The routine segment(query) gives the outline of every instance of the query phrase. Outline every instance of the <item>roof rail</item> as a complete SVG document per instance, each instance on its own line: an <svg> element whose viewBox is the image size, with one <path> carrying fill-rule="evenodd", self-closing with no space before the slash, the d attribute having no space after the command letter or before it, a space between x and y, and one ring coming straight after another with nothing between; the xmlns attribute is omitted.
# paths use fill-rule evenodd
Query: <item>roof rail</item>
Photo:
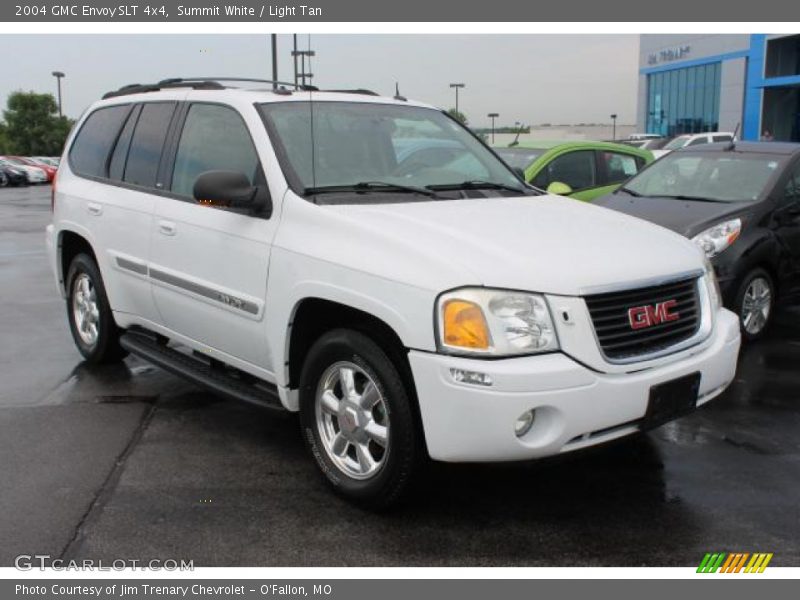
<svg viewBox="0 0 800 600"><path fill-rule="evenodd" d="M194 89L225 89L225 85L219 82L234 82L265 83L282 86L278 91L287 92L285 85L301 91L317 91L316 86L297 84L282 81L262 79L227 77L188 77L186 78L169 78L161 80L155 83L145 84L134 83L123 86L116 90L108 92L101 97L104 99L111 98L125 95L158 91L164 89L187 87Z"/></svg>
<svg viewBox="0 0 800 600"><path fill-rule="evenodd" d="M359 89L344 89L322 90L318 90L318 91L334 93L357 94L360 95L377 96L381 95L369 89L357 88Z"/></svg>
<svg viewBox="0 0 800 600"><path fill-rule="evenodd" d="M159 91L163 89L186 87L190 87L193 89L224 89L224 86L213 81L178 82L177 81L164 80L154 84L130 84L123 86L117 90L108 92L101 97L105 99L126 95Z"/></svg>
<svg viewBox="0 0 800 600"><path fill-rule="evenodd" d="M203 81L226 82L236 82L261 83L265 83L291 87L301 91L318 91L317 87L310 85L299 84L295 83L277 80L240 77L188 77L184 78L173 78L162 80L163 82L174 83L183 83L187 84L192 82Z"/></svg>

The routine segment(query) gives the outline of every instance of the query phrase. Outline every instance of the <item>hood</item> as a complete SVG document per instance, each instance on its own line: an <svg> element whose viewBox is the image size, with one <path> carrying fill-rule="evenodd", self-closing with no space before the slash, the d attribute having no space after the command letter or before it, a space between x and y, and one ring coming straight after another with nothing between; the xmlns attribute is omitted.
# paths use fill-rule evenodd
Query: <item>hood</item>
<svg viewBox="0 0 800 600"><path fill-rule="evenodd" d="M738 203L710 202L658 197L635 197L620 191L596 200L595 204L655 223L690 238L721 221L737 216L748 210L750 203Z"/></svg>
<svg viewBox="0 0 800 600"><path fill-rule="evenodd" d="M496 198L369 205L342 205L325 207L350 221L352 232L362 231L357 237L368 242L379 233L383 247L389 244L412 260L414 270L445 268L471 274L474 281L460 281L457 285L480 285L566 295L578 295L590 288L672 275L702 268L704 260L694 244L666 229L626 215L579 201L557 196L547 195L517 198ZM381 253L377 248L368 252Z"/></svg>

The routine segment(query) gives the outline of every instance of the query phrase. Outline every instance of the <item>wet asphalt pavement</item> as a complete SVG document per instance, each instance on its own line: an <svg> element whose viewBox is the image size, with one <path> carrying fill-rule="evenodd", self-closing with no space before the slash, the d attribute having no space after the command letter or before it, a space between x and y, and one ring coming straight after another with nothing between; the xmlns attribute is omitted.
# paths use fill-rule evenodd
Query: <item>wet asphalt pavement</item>
<svg viewBox="0 0 800 600"><path fill-rule="evenodd" d="M602 566L691 566L709 551L774 552L773 565L800 566L800 309L783 308L777 316L769 340L743 349L736 381L725 394L698 412L644 435L602 448L537 463L502 465L432 465L421 487L404 508L387 515L374 515L350 506L330 493L303 449L295 417L270 414L219 399L132 357L120 365L92 369L83 365L69 335L63 302L57 295L44 250L43 231L49 219L49 188L0 189L0 474L0 566L11 566L17 554L45 554L64 558L193 559L196 566Z"/></svg>

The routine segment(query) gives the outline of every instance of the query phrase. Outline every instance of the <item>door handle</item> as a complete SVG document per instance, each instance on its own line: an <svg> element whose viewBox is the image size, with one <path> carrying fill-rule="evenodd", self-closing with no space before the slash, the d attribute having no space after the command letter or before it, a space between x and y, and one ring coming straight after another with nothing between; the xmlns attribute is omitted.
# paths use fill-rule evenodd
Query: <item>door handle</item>
<svg viewBox="0 0 800 600"><path fill-rule="evenodd" d="M95 203L87 203L87 210L91 215L96 216L100 216L103 211L102 205Z"/></svg>
<svg viewBox="0 0 800 600"><path fill-rule="evenodd" d="M164 235L172 236L176 234L176 227L175 223L168 221L159 221L159 231Z"/></svg>

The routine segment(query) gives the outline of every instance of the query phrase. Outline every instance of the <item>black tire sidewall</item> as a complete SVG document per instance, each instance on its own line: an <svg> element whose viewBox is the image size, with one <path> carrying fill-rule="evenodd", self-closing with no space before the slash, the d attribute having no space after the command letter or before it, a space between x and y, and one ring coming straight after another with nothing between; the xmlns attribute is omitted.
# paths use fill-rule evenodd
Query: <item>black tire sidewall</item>
<svg viewBox="0 0 800 600"><path fill-rule="evenodd" d="M341 495L370 508L384 508L402 499L420 457L419 436L409 395L397 369L382 349L368 337L353 330L339 329L324 334L311 348L304 364L300 380L300 422L304 441L329 484ZM341 361L348 361L356 364L372 377L385 399L390 425L390 442L386 460L379 473L367 480L355 479L342 472L331 460L322 444L316 422L316 390L323 372L333 364Z"/></svg>
<svg viewBox="0 0 800 600"><path fill-rule="evenodd" d="M769 273L764 268L755 268L747 273L742 279L736 293L734 306L738 317L742 336L747 341L754 341L763 337L769 328L774 313L776 300L776 292L774 282ZM748 333L745 329L742 317L743 306L743 302L746 291L751 282L757 278L762 278L766 280L770 288L771 298L771 303L770 310L766 323L759 333L755 334Z"/></svg>
<svg viewBox="0 0 800 600"><path fill-rule="evenodd" d="M121 358L125 354L119 346L119 331L114 321L99 269L93 258L86 254L78 254L71 262L66 280L67 298L67 311L71 334L78 349L86 361L93 364L112 361ZM94 287L99 313L99 333L97 342L92 346L88 346L82 339L77 330L72 306L75 282L80 274L87 274Z"/></svg>

